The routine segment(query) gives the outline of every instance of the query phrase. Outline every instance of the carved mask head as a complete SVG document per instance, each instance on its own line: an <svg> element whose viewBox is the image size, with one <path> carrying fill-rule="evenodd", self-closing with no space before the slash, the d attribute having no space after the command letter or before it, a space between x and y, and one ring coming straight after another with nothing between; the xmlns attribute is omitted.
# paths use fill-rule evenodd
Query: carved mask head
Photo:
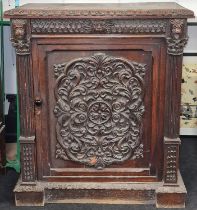
<svg viewBox="0 0 197 210"><path fill-rule="evenodd" d="M20 40L24 39L25 37L26 30L25 27L25 21L23 20L14 20L13 23L13 30L14 38Z"/></svg>

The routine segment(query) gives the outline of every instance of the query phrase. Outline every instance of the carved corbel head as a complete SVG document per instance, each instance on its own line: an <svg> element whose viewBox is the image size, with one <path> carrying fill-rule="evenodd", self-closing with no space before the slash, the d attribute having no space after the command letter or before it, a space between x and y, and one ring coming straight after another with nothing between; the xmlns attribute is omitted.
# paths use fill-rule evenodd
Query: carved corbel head
<svg viewBox="0 0 197 210"><path fill-rule="evenodd" d="M171 36L166 38L167 43L168 47L167 50L168 54L173 55L182 55L183 53L184 48L187 43L188 39L188 37L185 37L184 34L184 20L182 19L174 19L170 21L171 27Z"/></svg>
<svg viewBox="0 0 197 210"><path fill-rule="evenodd" d="M16 49L16 54L21 55L31 54L30 53L30 39L27 35L27 20L21 19L14 19L16 20L12 20L12 36L11 41L13 45Z"/></svg>

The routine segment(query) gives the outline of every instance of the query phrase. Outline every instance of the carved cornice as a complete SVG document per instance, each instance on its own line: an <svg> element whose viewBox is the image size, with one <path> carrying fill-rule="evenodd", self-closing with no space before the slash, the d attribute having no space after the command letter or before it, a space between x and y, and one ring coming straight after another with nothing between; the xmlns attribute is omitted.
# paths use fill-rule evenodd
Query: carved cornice
<svg viewBox="0 0 197 210"><path fill-rule="evenodd" d="M171 18L176 17L183 18L194 17L194 12L181 7L179 8L172 8L164 9L155 5L151 10L151 7L147 8L143 8L143 4L139 5L139 7L135 9L135 4L126 4L120 9L118 4L111 4L111 8L106 9L105 6L101 7L95 9L96 5L91 7L86 8L81 5L79 5L74 8L69 8L70 4L66 5L58 8L50 6L45 8L39 7L36 9L32 7L29 8L21 7L7 11L4 14L5 17L11 17L16 16L14 17L33 18L65 18L74 17L72 18L79 17L81 18L86 17L114 17L116 16L121 18L124 17L130 17L135 18L140 17L149 18L153 17L160 18Z"/></svg>
<svg viewBox="0 0 197 210"><path fill-rule="evenodd" d="M184 30L184 20L180 19L172 19L170 22L170 26L171 30L170 32L171 36L166 38L167 44L167 50L168 54L173 55L182 55L183 53L184 48L187 43L188 39L188 37L185 37Z"/></svg>
<svg viewBox="0 0 197 210"><path fill-rule="evenodd" d="M25 55L30 54L30 38L27 33L27 20L21 19L14 19L16 20L12 20L12 36L11 40L12 44L16 49L16 54L21 55Z"/></svg>
<svg viewBox="0 0 197 210"><path fill-rule="evenodd" d="M51 34L56 33L61 34L65 33L72 34L80 33L81 34L90 34L94 33L99 34L99 33L108 34L110 33L115 34L154 34L152 33L159 34L165 34L166 30L166 26L167 24L166 20L121 20L115 19L107 20L85 19L35 19L31 19L31 29L32 33L41 34Z"/></svg>

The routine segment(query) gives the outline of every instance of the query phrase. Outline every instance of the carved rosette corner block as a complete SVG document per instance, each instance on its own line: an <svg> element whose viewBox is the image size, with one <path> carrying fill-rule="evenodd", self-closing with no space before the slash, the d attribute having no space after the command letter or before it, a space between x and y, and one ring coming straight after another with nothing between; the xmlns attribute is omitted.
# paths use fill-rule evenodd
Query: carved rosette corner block
<svg viewBox="0 0 197 210"><path fill-rule="evenodd" d="M97 169L101 169L113 163L119 163L129 159L143 158L143 145L140 141L142 132L142 120L145 109L143 100L144 96L144 78L146 71L145 64L136 63L123 58L109 56L103 53L98 53L88 57L74 59L67 63L54 65L54 71L56 79L55 95L57 102L53 112L57 118L56 130L58 143L56 150L56 158L67 159L78 162Z"/></svg>
<svg viewBox="0 0 197 210"><path fill-rule="evenodd" d="M184 54L183 53L184 47L186 46L188 39L188 37L185 37L184 30L184 25L185 23L183 19L172 19L171 21L170 19L171 36L166 38L167 44L167 54L175 56Z"/></svg>
<svg viewBox="0 0 197 210"><path fill-rule="evenodd" d="M179 151L179 146L181 142L179 138L173 139L172 139L165 137L164 140L164 153L165 157L164 168L164 183L167 184L177 184L178 170Z"/></svg>
<svg viewBox="0 0 197 210"><path fill-rule="evenodd" d="M18 55L26 55L30 54L30 37L27 32L27 25L28 21L25 19L15 19L11 21L12 27L12 35L11 40L13 47L15 47L17 56Z"/></svg>

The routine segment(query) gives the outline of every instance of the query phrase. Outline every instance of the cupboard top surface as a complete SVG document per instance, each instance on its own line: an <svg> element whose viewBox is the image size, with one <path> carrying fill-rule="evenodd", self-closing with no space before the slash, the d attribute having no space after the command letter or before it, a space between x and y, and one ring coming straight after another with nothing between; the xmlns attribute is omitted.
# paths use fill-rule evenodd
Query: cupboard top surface
<svg viewBox="0 0 197 210"><path fill-rule="evenodd" d="M106 17L113 17L120 18L129 17L133 19L138 18L177 18L177 17L181 18L185 18L194 17L193 11L187 9L174 2L168 2L154 3L148 2L150 3L138 3L100 4L41 4L37 4L33 3L24 5L15 9L10 10L5 12L3 16L10 18L65 18L88 17L92 18L99 17L101 18Z"/></svg>

